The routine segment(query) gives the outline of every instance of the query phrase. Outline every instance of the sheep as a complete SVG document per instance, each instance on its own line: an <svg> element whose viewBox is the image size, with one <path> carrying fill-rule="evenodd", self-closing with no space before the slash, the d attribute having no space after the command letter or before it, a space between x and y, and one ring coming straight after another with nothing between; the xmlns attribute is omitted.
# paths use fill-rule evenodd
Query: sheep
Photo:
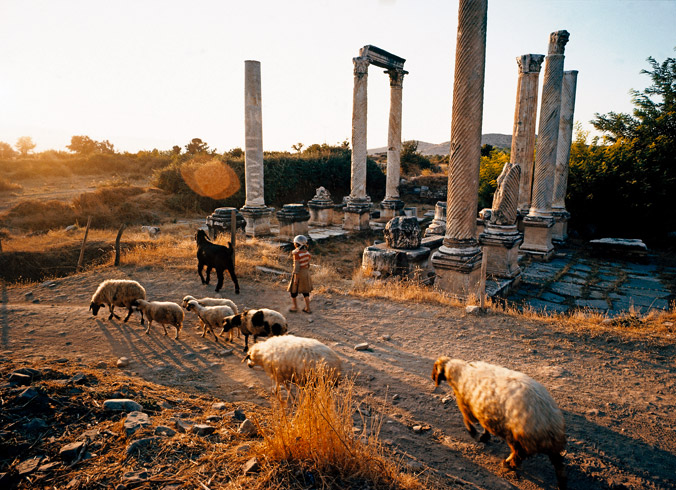
<svg viewBox="0 0 676 490"><path fill-rule="evenodd" d="M238 309L236 305L232 300L225 298L209 298L207 297L199 299L189 295L187 295L182 299L182 304L183 308L187 308L188 302L192 300L197 301L200 305L205 306L228 306L232 309L234 314L238 314Z"/></svg>
<svg viewBox="0 0 676 490"><path fill-rule="evenodd" d="M225 305L215 306L202 306L198 301L193 299L188 301L186 308L189 311L194 311L198 316L204 328L201 336L205 338L207 330L210 330L214 336L217 343L219 338L215 335L214 327L222 325L225 318L234 315L234 310L230 307ZM232 341L232 332L229 340Z"/></svg>
<svg viewBox="0 0 676 490"><path fill-rule="evenodd" d="M107 304L109 307L110 313L109 320L114 317L120 320L120 317L114 313L114 306L128 307L128 313L123 322L127 322L133 310L132 303L134 300L146 298L146 291L138 282L131 280L122 280L110 279L102 282L98 287L92 298L89 309L96 317L100 308ZM141 325L144 324L143 312L141 312Z"/></svg>
<svg viewBox="0 0 676 490"><path fill-rule="evenodd" d="M316 339L297 337L293 335L285 335L271 338L263 342L255 344L244 359L249 367L261 366L276 385L276 391L279 390L280 382L284 384L288 394L290 394L290 383L303 381L311 370L325 370L326 375L336 380L340 375L342 366L341 360L333 350Z"/></svg>
<svg viewBox="0 0 676 490"><path fill-rule="evenodd" d="M254 343L259 336L265 337L282 335L288 331L287 322L284 316L275 310L265 309L255 309L245 310L239 314L230 316L225 318L223 324L223 329L221 334L234 328L238 328L245 337L244 353L248 351L248 339L249 335L253 335Z"/></svg>
<svg viewBox="0 0 676 490"><path fill-rule="evenodd" d="M472 437L476 439L478 434L473 424L478 422L485 430L477 439L481 442L487 442L492 434L506 440L512 452L502 463L506 468L516 469L524 458L537 453L547 454L555 469L559 488L566 488L567 478L561 453L566 445L565 422L561 411L544 386L523 373L483 362L468 362L443 356L438 358L433 367L432 378L437 386L446 379L453 390L466 427Z"/></svg>
<svg viewBox="0 0 676 490"><path fill-rule="evenodd" d="M180 305L173 302L161 302L157 301L149 302L142 299L137 299L132 302L132 306L136 307L142 314L145 313L148 320L148 325L145 333L149 335L152 322L156 321L161 324L164 329L165 335L168 335L166 324L170 324L176 327L176 332L175 339L179 339L179 334L182 328L184 317L184 312Z"/></svg>
<svg viewBox="0 0 676 490"><path fill-rule="evenodd" d="M223 287L224 271L227 269L235 286L235 293L239 294L239 287L234 267L233 260L234 249L229 241L227 246L212 243L208 238L204 230L200 229L196 233L195 237L197 244L198 273L203 284L209 284L211 270L213 267L216 271L218 280L215 291L217 292ZM206 280L201 272L206 265Z"/></svg>

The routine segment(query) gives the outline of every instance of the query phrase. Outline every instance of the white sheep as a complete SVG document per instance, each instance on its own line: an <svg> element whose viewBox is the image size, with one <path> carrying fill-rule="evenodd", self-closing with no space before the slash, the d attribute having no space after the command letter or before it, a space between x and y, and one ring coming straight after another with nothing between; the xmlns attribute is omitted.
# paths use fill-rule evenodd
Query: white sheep
<svg viewBox="0 0 676 490"><path fill-rule="evenodd" d="M310 370L326 370L324 375L336 380L341 373L342 363L337 354L330 348L316 339L297 337L293 335L285 335L277 337L273 337L265 341L253 345L245 358L249 367L261 366L276 385L278 391L280 383L284 384L289 394L290 392L289 384L293 382L297 383L304 380Z"/></svg>
<svg viewBox="0 0 676 490"><path fill-rule="evenodd" d="M110 313L109 320L114 317L120 320L120 317L114 313L114 307L117 306L128 308L128 313L124 320L126 323L133 311L132 303L134 300L146 298L146 291L138 282L131 280L124 280L110 279L102 282L98 287L92 298L89 309L96 317L100 308L105 305L109 306ZM141 324L144 325L143 313L141 313Z"/></svg>
<svg viewBox="0 0 676 490"><path fill-rule="evenodd" d="M203 327L202 337L205 337L207 331L209 330L213 334L216 341L218 342L218 338L215 333L214 328L222 326L225 318L231 316L235 313L232 308L226 305L216 306L202 306L198 301L193 299L188 301L186 308L189 311L194 311L199 318L204 328ZM232 332L231 331L230 340L232 342Z"/></svg>
<svg viewBox="0 0 676 490"><path fill-rule="evenodd" d="M161 302L157 301L149 302L142 299L137 299L132 302L132 306L136 307L142 314L145 313L148 321L148 325L145 333L149 335L152 322L156 321L161 324L164 329L165 335L168 335L166 324L173 325L176 329L175 339L179 339L179 334L182 328L184 317L184 312L180 305L173 302Z"/></svg>
<svg viewBox="0 0 676 490"><path fill-rule="evenodd" d="M524 458L537 453L547 454L555 469L559 488L566 488L567 478L562 453L566 444L565 423L562 413L544 386L525 374L483 362L468 362L443 356L438 358L433 367L432 378L437 386L446 379L453 390L466 427L472 437L477 438L478 432L472 424L478 422L485 430L477 439L482 442L487 442L492 434L505 440L511 448L511 454L504 460L503 465L513 469L518 467Z"/></svg>
<svg viewBox="0 0 676 490"><path fill-rule="evenodd" d="M280 313L274 310L264 308L246 310L239 314L224 318L222 334L234 328L238 328L245 337L244 353L248 351L248 339L249 335L253 335L255 343L257 337L277 336L285 334L288 330L286 318Z"/></svg>
<svg viewBox="0 0 676 490"><path fill-rule="evenodd" d="M189 295L187 295L182 299L182 304L183 308L187 308L188 302L192 300L197 301L200 305L205 306L229 306L233 310L234 314L238 314L238 309L236 305L232 300L225 298L211 298L207 297L199 299Z"/></svg>

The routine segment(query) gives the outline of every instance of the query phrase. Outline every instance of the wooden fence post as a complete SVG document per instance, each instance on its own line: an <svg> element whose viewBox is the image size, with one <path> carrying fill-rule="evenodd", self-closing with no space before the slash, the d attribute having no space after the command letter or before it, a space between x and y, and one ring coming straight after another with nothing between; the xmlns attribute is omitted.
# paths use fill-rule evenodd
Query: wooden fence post
<svg viewBox="0 0 676 490"><path fill-rule="evenodd" d="M91 222L91 216L89 216L88 219L83 240L76 270L76 273L80 271L83 265L84 253L88 234Z"/></svg>
<svg viewBox="0 0 676 490"><path fill-rule="evenodd" d="M115 257L114 266L119 266L120 264L120 242L122 234L126 227L126 224L122 224L117 234L115 244Z"/></svg>

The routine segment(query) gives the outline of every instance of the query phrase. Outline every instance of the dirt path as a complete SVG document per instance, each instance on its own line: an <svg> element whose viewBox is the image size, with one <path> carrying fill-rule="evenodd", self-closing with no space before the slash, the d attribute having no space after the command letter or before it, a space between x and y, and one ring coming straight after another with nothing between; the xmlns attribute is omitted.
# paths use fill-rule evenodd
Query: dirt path
<svg viewBox="0 0 676 490"><path fill-rule="evenodd" d="M671 342L655 340L629 341L610 335L591 336L534 321L498 314L481 317L468 316L460 309L323 295L314 297L314 315L287 313L291 333L315 337L335 348L355 375L359 391L366 399L361 411L369 422L380 409L384 411L381 439L396 450L411 467L441 476L450 488L486 488L555 489L554 469L543 455L528 459L518 473L502 471L500 463L510 452L506 444L494 438L486 445L477 444L467 435L449 386L434 389L430 376L432 363L441 353L469 360L484 360L525 372L545 384L564 412L569 443L566 457L570 489L643 488L676 488L676 349ZM247 400L266 405L270 383L261 370L250 370L241 363L242 339L237 340L233 354L223 355L231 346L201 338L194 317L189 312L181 339L177 342L155 330L147 337L136 315L127 323L108 319L103 309L96 318L88 312L89 299L103 277L91 272L32 287L0 287L0 350L5 358L35 360L68 357L92 365L104 360L112 366L119 356L128 356L132 361L129 372L155 382L208 393L229 401ZM180 301L185 294L211 295L213 286L203 287L195 276L180 277L171 272L124 269L106 272L106 277L132 277L145 285L150 299ZM234 297L231 284L226 283L224 293L243 307L268 307L285 312L289 304L283 287L241 280L242 294ZM353 351L355 343L370 342L372 351Z"/></svg>

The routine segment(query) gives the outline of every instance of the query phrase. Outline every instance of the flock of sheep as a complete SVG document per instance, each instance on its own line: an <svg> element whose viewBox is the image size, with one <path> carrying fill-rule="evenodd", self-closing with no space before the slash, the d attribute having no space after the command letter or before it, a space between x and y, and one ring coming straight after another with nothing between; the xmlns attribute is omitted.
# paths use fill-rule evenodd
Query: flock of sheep
<svg viewBox="0 0 676 490"><path fill-rule="evenodd" d="M184 320L184 308L195 313L203 327L202 338L209 330L218 341L215 329L221 327L220 337L228 331L230 342L237 331L245 337L245 360L249 367L261 366L276 384L277 390L282 383L290 394L290 384L299 382L311 369L325 369L337 379L342 369L341 360L333 350L315 339L298 337L287 334L287 322L282 313L269 309L250 309L239 312L237 307L230 299L183 297L182 306L172 302L146 301L146 290L135 280L106 280L100 284L92 298L90 309L96 317L100 308L108 305L110 313L109 319L120 317L114 313L115 306L127 308L126 322L135 309L141 313L141 325L147 319L147 335L153 321L161 324L167 336L167 325L175 326L177 340ZM512 452L503 462L504 467L516 469L524 458L539 453L547 455L554 466L559 488L566 488L567 480L562 453L566 444L565 424L562 413L544 386L522 373L482 362L467 362L442 356L433 365L432 378L437 385L445 379L452 388L469 434L480 442L487 442L491 435L505 439ZM473 423L479 423L485 430L479 435ZM254 345L249 349L248 336L254 336ZM258 337L271 337L264 342L255 343Z"/></svg>

